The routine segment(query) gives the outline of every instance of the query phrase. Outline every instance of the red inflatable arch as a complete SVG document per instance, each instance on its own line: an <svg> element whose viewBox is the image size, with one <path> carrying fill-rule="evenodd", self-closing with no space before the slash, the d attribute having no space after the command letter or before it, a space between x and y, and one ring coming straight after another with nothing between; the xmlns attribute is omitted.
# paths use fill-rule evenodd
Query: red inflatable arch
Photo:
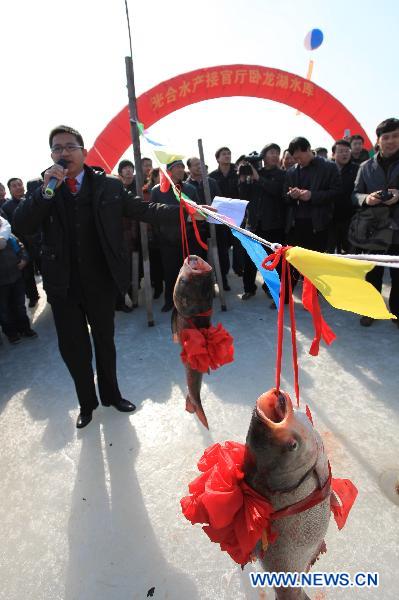
<svg viewBox="0 0 399 600"><path fill-rule="evenodd" d="M345 130L364 136L366 149L370 149L372 145L366 133L354 116L336 99L328 92L314 83L297 75L277 69L251 65L227 65L196 70L178 76L159 84L140 96L137 101L139 120L148 128L167 115L189 105L202 101L221 97L244 96L268 99L288 105L307 115L320 125L335 139L342 138ZM131 144L128 107L124 107L109 123L97 138L87 157L87 164L102 166L108 173L112 170L122 155Z"/></svg>

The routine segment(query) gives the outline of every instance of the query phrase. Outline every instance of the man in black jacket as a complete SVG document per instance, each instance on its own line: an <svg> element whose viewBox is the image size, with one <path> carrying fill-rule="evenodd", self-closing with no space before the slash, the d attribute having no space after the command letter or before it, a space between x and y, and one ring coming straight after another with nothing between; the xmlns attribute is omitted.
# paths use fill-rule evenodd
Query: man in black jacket
<svg viewBox="0 0 399 600"><path fill-rule="evenodd" d="M13 228L14 233L20 237L22 241L29 258L26 265L23 270L22 273L26 296L29 300L29 307L31 308L37 305L39 299L39 295L36 284L35 277L35 261L38 261L38 257L40 244L40 235L38 232L33 236L22 236ZM10 223L12 223L14 213L17 207L25 196L25 189L21 178L13 177L7 183L10 192L11 198L3 204L3 210Z"/></svg>
<svg viewBox="0 0 399 600"><path fill-rule="evenodd" d="M226 291L230 291L230 288L227 277L230 267L229 249L233 244L233 270L241 277L243 269L243 257L241 245L237 239L232 236L230 228L223 225L217 225L216 230L217 242L223 286ZM228 198L239 198L238 185L238 178L235 166L231 161L231 152L229 148L225 147L221 147L216 151L215 156L218 163L218 168L210 173L208 176L216 181L220 190L220 196Z"/></svg>
<svg viewBox="0 0 399 600"><path fill-rule="evenodd" d="M364 143L364 139L360 134L355 134L350 137L350 143L352 158L352 162L359 165L368 160L369 158L369 154L366 149L363 148Z"/></svg>
<svg viewBox="0 0 399 600"><path fill-rule="evenodd" d="M169 312L173 307L173 291L183 260L182 239L179 221L176 221L173 225L161 223L157 229L160 245L164 279L165 283L165 290L164 294L165 302L161 310L163 312ZM167 165L167 169L174 184L180 187L181 191L192 200L197 203L199 202L196 190L193 186L182 180L185 174L184 163L180 160L175 160ZM151 189L151 198L152 202L157 202L178 208L179 204L171 185L166 192L160 190L160 184ZM196 241L191 223L187 223L187 232L189 248L191 254L202 255L203 251Z"/></svg>
<svg viewBox="0 0 399 600"><path fill-rule="evenodd" d="M333 216L334 203L341 190L341 183L337 165L322 158L313 156L310 144L305 138L299 137L290 142L289 151L297 163L287 171L284 188L287 207L286 222L286 231L290 245L297 245L312 250L322 252L326 250L328 238L328 228Z"/></svg>
<svg viewBox="0 0 399 600"><path fill-rule="evenodd" d="M284 229L285 207L283 199L283 192L285 173L279 168L281 148L276 144L271 142L263 148L260 154L265 166L258 171L252 165L248 164L253 174L246 176L240 166L246 165L245 160L240 162L238 167L239 181L239 189L240 199L250 200L247 209L247 220L246 227L254 233L271 242L284 243ZM243 276L244 292L241 298L245 301L255 295L257 287L255 282L257 269L250 257L246 253Z"/></svg>
<svg viewBox="0 0 399 600"><path fill-rule="evenodd" d="M376 131L379 150L376 155L360 165L354 188L353 199L355 205L361 209L371 209L379 212L382 207L389 207L390 216L398 228L394 231L391 245L385 252L389 255L399 255L399 119L389 118L378 125ZM389 299L390 311L399 318L399 268L390 268L391 288ZM366 279L381 293L384 270L384 267L376 266L366 275ZM362 326L371 326L374 320L370 317L364 316L359 320ZM399 320L394 320L395 324L398 326Z"/></svg>
<svg viewBox="0 0 399 600"><path fill-rule="evenodd" d="M95 350L99 396L103 406L113 406L121 412L132 412L136 406L121 397L116 376L116 354L114 342L114 309L117 290L125 294L128 283L123 242L122 216L129 217L147 222L179 224L179 212L177 207L150 204L135 198L125 190L119 180L84 164L86 152L81 134L70 127L60 126L51 131L49 139L52 159L57 163L62 157L66 162L67 168L55 164L44 172L43 185L38 185L15 210L14 219L16 230L26 234L32 234L42 227L43 237L41 266L44 285L53 313L61 355L74 381L80 406L77 427L82 428L92 420L92 412L98 405L92 366L92 353L88 325L90 325ZM54 198L47 199L43 191L51 178L58 179Z"/></svg>
<svg viewBox="0 0 399 600"><path fill-rule="evenodd" d="M332 157L340 173L342 189L340 194L335 199L333 219L330 226L328 246L328 252L341 254L349 252L348 231L350 222L355 210L352 201L352 193L359 166L351 160L351 149L350 144L346 139L341 139L336 141L332 147Z"/></svg>

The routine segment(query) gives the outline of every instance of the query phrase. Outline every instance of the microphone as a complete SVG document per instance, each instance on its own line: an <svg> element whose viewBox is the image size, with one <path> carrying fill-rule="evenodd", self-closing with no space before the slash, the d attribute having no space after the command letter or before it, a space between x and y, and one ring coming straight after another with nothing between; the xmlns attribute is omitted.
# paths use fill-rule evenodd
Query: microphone
<svg viewBox="0 0 399 600"><path fill-rule="evenodd" d="M44 191L44 196L49 199L53 197L55 193L55 189L58 183L58 179L55 177L51 177ZM67 162L65 159L61 158L55 163L65 169L66 167L67 169Z"/></svg>

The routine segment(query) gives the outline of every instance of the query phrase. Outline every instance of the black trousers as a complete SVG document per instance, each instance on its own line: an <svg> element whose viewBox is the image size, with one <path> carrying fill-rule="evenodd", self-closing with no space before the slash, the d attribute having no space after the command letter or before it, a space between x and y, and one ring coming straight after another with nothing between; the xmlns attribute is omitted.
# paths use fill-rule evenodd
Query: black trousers
<svg viewBox="0 0 399 600"><path fill-rule="evenodd" d="M161 291L163 288L163 270L161 252L159 247L149 244L150 275L152 284L154 288L154 291Z"/></svg>
<svg viewBox="0 0 399 600"><path fill-rule="evenodd" d="M255 281L256 279L257 268L247 253L245 253L244 271L243 276L244 291L247 293L254 293L257 288ZM282 243L284 236L283 230L265 230L258 228L253 232L257 235L268 241ZM281 273L281 261L277 268L280 276ZM267 250L270 255L271 251Z"/></svg>
<svg viewBox="0 0 399 600"><path fill-rule="evenodd" d="M227 282L227 275L230 269L229 249L232 244L232 237L231 230L227 226L223 225L216 225L216 235L220 266L223 282Z"/></svg>
<svg viewBox="0 0 399 600"><path fill-rule="evenodd" d="M121 395L118 385L116 371L116 351L114 341L114 313L116 292L112 290L102 290L97 294L83 294L80 299L66 298L52 299L51 303L58 339L60 353L73 379L82 413L88 413L98 406L92 363L92 348L88 326L90 325L91 335L94 345L99 396L102 402L112 403L121 400Z"/></svg>
<svg viewBox="0 0 399 600"><path fill-rule="evenodd" d="M337 252L337 254L345 253L349 253L348 231L349 229L350 219L346 219L348 220L335 221L330 224L328 235L327 252L329 253L333 253Z"/></svg>
<svg viewBox="0 0 399 600"><path fill-rule="evenodd" d="M328 228L321 231L314 232L311 219L297 219L293 228L289 231L287 236L288 244L294 246L299 246L303 248L320 252L326 252L328 241ZM295 287L299 278L299 272L291 266L292 278L292 286Z"/></svg>
<svg viewBox="0 0 399 600"><path fill-rule="evenodd" d="M181 267L183 262L183 256L181 244L179 245L175 245L161 244L161 254L165 287L164 294L165 304L169 304L173 303L173 290Z"/></svg>
<svg viewBox="0 0 399 600"><path fill-rule="evenodd" d="M4 285L0 285L0 321L3 331L6 336L13 336L19 333L22 333L30 329L30 322L26 312L25 301L25 289L23 279L21 275L14 283Z"/></svg>
<svg viewBox="0 0 399 600"><path fill-rule="evenodd" d="M37 289L34 272L35 272L34 263L31 259L24 268L22 272L25 286L25 293L27 298L31 301L35 302L39 298L39 294Z"/></svg>
<svg viewBox="0 0 399 600"><path fill-rule="evenodd" d="M395 268L390 268L391 288L389 298L389 306L390 312L399 318L399 269ZM366 280L369 282L381 293L384 273L384 267L377 266L366 274ZM399 244L395 244L390 247L386 253L389 255L399 255Z"/></svg>

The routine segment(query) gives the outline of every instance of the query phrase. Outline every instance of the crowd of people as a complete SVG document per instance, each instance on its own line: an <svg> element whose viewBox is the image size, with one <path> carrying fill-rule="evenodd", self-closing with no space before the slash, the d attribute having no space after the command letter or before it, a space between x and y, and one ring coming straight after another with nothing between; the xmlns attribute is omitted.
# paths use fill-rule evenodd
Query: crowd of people
<svg viewBox="0 0 399 600"><path fill-rule="evenodd" d="M99 390L102 403L129 412L133 405L121 397L116 381L113 339L113 308L128 312L133 308L125 302L125 292L132 289L131 257L134 251L140 253L140 221L148 222L149 252L154 299L164 294L162 312L169 312L173 306L173 288L183 259L178 202L171 186L160 184L160 173L147 156L141 159L144 178L143 201L130 202L137 195L134 164L127 159L118 163L118 177L107 177L98 169L84 165L86 152L81 134L63 125L51 132L49 141L54 164L41 179L27 182L27 193L21 178L13 177L7 181L8 194L4 185L0 183L0 322L3 332L11 344L37 336L27 316L25 297L30 308L40 299L35 277L42 273L44 286L53 312L61 354L74 379L83 417L91 414L98 403L94 387L86 320L90 323L95 346ZM378 253L399 255L399 119L389 117L376 128L377 145L368 153L361 135L336 140L329 153L326 148L314 148L305 137L295 137L283 152L277 143L267 143L261 151L239 156L234 163L229 147L221 147L214 153L218 167L207 175L212 200L215 196L248 200L243 226L266 240L328 253L369 252L377 230L384 243ZM230 291L229 275L231 268L242 280L242 301L248 301L257 293L256 268L227 226L216 225L218 251L224 291ZM174 185L199 205L206 203L200 159L194 156L185 161L175 160L166 166ZM391 268L390 311L399 318L399 271ZM191 222L186 222L190 252L206 258L205 252L198 242ZM380 292L382 287L383 267L375 267L366 277ZM58 179L55 197L50 202L42 192L51 177ZM78 365L75 350L77 339L85 351L85 367ZM94 303L94 295L99 289L107 307L106 316ZM210 235L206 221L198 221L199 234L204 241ZM362 243L358 225L367 221L372 225ZM361 326L370 326L374 320L365 316L360 319ZM102 330L96 336L95 323L100 321ZM57 164L60 158L65 158L66 168ZM60 235L66 233L61 248Z"/></svg>

